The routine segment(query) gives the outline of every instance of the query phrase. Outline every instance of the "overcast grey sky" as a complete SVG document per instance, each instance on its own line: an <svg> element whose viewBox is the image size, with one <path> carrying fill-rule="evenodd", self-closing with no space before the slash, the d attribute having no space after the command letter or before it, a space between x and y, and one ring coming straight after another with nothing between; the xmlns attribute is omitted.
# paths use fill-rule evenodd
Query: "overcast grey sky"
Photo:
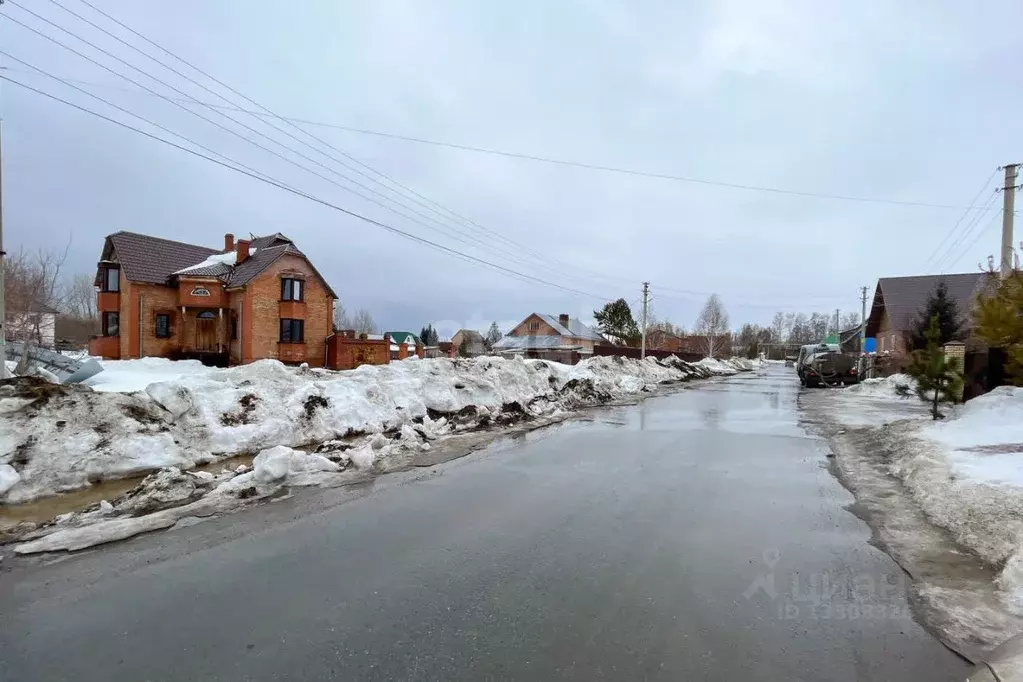
<svg viewBox="0 0 1023 682"><path fill-rule="evenodd" d="M434 140L708 180L931 204L966 206L999 164L1023 160L1018 140L1023 4L1015 0L862 0L712 0L675 2L324 0L280 4L255 0L89 0L101 9L281 115ZM774 310L859 310L858 288L883 276L971 270L999 244L996 212L990 210L944 262L928 258L963 213L957 209L832 200L632 176L547 164L318 127L307 128L337 148L479 224L543 255L545 260L475 229L475 237L503 253L454 239L383 209L152 96L123 91L137 87L4 19L0 24L0 50L62 77L110 86L85 88L293 186L428 239L587 294L523 282L444 254L4 83L4 235L8 250L73 243L69 269L94 270L105 234L125 229L218 247L225 234L285 232L310 256L349 308L368 307L383 327L416 329L432 319L484 327L493 319L512 322L534 311L588 316L604 297L638 301L641 280L652 281L655 314L690 328L708 292L720 293L735 327L744 321L768 322ZM203 101L224 103L68 14L50 0L7 0L0 15L22 21L162 93L176 94L26 13L30 9ZM2 57L9 76L121 120L132 119ZM379 191L388 192L246 115L230 115ZM164 59L170 60L77 0L58 2ZM267 141L201 106L193 109L273 148ZM348 183L286 150L281 153L344 185ZM998 181L994 178L977 203L986 203ZM970 214L948 245L973 222Z"/></svg>

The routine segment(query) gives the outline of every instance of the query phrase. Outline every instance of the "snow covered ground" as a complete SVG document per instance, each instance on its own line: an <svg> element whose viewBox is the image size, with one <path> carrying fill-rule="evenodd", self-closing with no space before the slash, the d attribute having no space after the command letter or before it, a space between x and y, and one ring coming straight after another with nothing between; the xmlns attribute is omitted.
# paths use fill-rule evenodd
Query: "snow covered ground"
<svg viewBox="0 0 1023 682"><path fill-rule="evenodd" d="M1023 616L1023 388L1005 386L951 409L945 407L946 419L932 421L925 405L913 392L913 380L898 374L885 379L869 380L855 387L829 393L819 404L838 424L859 429L884 446L883 469L902 482L914 505L924 513L928 521L950 532L957 545L968 550L994 571L996 587L1006 609L1016 617ZM899 385L909 388L909 398L900 396Z"/></svg>
<svg viewBox="0 0 1023 682"><path fill-rule="evenodd" d="M84 383L97 391L114 392L129 392L142 391L150 384L162 381L171 381L190 376L197 376L211 372L215 369L206 367L197 360L186 360L174 361L163 358L144 358L135 360L99 360L104 370Z"/></svg>
<svg viewBox="0 0 1023 682"><path fill-rule="evenodd" d="M760 363L746 360L713 361L713 366L687 363L677 358L636 360L617 357L595 357L572 366L547 361L485 357L405 361L342 372L288 367L276 361L263 361L224 370L154 359L119 362L106 382L93 386L55 386L36 379L0 388L0 502L15 503L85 487L95 482L162 470L119 499L31 531L38 538L18 551L77 547L122 537L133 528L140 532L174 524L180 517L209 515L267 495L284 485L327 480L347 469L373 471L385 460L431 449L431 441L470 429L558 415L577 408L632 397L661 384L752 370ZM225 471L216 475L185 470L231 456L257 453L253 471ZM151 509L131 522L121 516L138 512L135 499L153 500L170 497L174 509ZM324 450L325 457L296 448Z"/></svg>

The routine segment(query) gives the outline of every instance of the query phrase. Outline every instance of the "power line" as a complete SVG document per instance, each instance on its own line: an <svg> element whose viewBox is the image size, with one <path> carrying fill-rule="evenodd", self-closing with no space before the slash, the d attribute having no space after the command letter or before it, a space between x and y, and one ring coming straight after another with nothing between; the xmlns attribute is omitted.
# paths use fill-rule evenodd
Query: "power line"
<svg viewBox="0 0 1023 682"><path fill-rule="evenodd" d="M459 229L459 227L444 223L378 191L300 152L233 117L216 110L218 107L212 107L141 68L125 61L66 28L10 0L7 1L38 19L47 23L107 56L178 93L186 98L172 98L113 70L52 37L9 16L6 18L73 53L84 59L125 80L145 90L149 95L158 97L298 168L314 175L344 190L435 232L453 239L455 242L469 246L461 237L464 237L476 243L474 247L486 253L507 258L530 267L539 267L555 274L572 279L608 279L603 274L586 271L585 269L576 267L581 272L590 272L585 276L575 275L564 271L564 268L573 268L566 264L560 269L544 263L535 263L515 251L510 251L508 248L482 240ZM267 147L222 124L177 103L178 101L199 104L269 141L309 161L331 173L379 197L431 222L440 227L435 227L340 183ZM50 0L74 16L78 17L90 25L107 34L162 66L196 84L227 102L231 101L54 1ZM295 137L286 131L282 131L279 127L268 124L276 130L283 132L320 154L323 154L351 170L351 167L313 147L306 142ZM368 179L399 195L403 199L407 198L394 190L371 178ZM533 252L527 247L511 242L517 249ZM454 235L449 228L454 227L455 231ZM364 173L359 173L368 178ZM204 74L217 81L207 74Z"/></svg>
<svg viewBox="0 0 1023 682"><path fill-rule="evenodd" d="M983 237L992 226L996 223L996 219L1003 213L1000 211L994 214L989 222L982 229L978 231L975 237L966 248L962 250L957 258L953 262L948 265L949 269L954 266L974 247L981 237Z"/></svg>
<svg viewBox="0 0 1023 682"><path fill-rule="evenodd" d="M503 266L451 248L342 207L289 185L269 175L243 165L235 160L203 147L186 136L170 131L174 135L190 144L227 159L223 161L171 141L83 106L23 83L0 72L0 79L118 126L125 129L246 176L252 178L358 219L410 240L459 258L465 261L485 266L524 281L538 283L572 293L604 301L617 300L612 298L566 286ZM733 304L739 307L758 306L777 307L769 304L745 304L740 302ZM148 123L152 123L147 119L129 111L128 113ZM93 96L106 104L119 108L101 97Z"/></svg>
<svg viewBox="0 0 1023 682"><path fill-rule="evenodd" d="M974 215L969 224L963 231L959 238L952 242L947 249L935 264L935 267L942 267L941 273L944 273L944 268L941 264L951 257L955 253L955 249L972 233L985 215L985 211L977 211ZM993 192L984 206L989 208L995 201L997 195ZM993 214L998 216L998 211Z"/></svg>
<svg viewBox="0 0 1023 682"><path fill-rule="evenodd" d="M417 201L420 205L429 208L428 203L451 215L460 221L470 224L499 239L540 257L542 256L531 249L477 223L455 212L439 203L402 184L390 176L374 169L347 152L314 135L306 130L279 116L273 111L249 96L238 91L184 58L135 30L116 17L109 14L86 0L79 1L138 38L189 67L190 69L261 109L269 116L288 125L321 144L343 155L356 164L426 202ZM174 69L166 63L150 55L102 28L80 14L73 11L56 0L49 1L84 21L90 26L102 32L161 65L193 84L218 97L229 104L233 104L230 99ZM365 177L369 177L319 149L323 155ZM270 124L273 128L312 148L316 147Z"/></svg>
<svg viewBox="0 0 1023 682"><path fill-rule="evenodd" d="M425 202L433 203L462 221L468 220L436 202L431 201L414 190L403 185L389 176L375 169L356 158L294 124L285 120L266 107L169 50L85 0L80 1L109 20L210 80L262 110L272 117L278 119L324 146L347 158L414 196L410 197L384 185L374 178L316 147L270 122L262 121L266 125L330 159L341 166L410 200L443 217L442 213ZM234 104L230 99L203 84L135 46L109 31L70 9L57 0L49 1L75 17L163 67L229 104ZM499 233L490 230L474 223L470 223L475 227L520 249L529 250L529 248L511 241ZM195 98L191 98L193 102L199 102Z"/></svg>
<svg viewBox="0 0 1023 682"><path fill-rule="evenodd" d="M822 193L726 182L590 163L481 147L465 144L441 141L331 123L299 117L276 116L286 122L336 129L348 132L416 143L563 166L664 180L675 181L751 191L756 191L828 200L834 200L952 210L977 209L981 207L974 205L968 206ZM265 118L271 114L235 106L226 106L191 98L184 100L214 109L223 109ZM68 79L73 82L107 88L138 95L148 94L104 83Z"/></svg>
<svg viewBox="0 0 1023 682"><path fill-rule="evenodd" d="M925 270L932 260L946 242L955 232L971 209L967 207L953 226L941 241L928 258L925 264ZM981 185L973 199L969 202L972 207L976 202L998 172L996 167Z"/></svg>
<svg viewBox="0 0 1023 682"><path fill-rule="evenodd" d="M177 103L163 95L106 66L59 41L7 15L10 20L118 76L138 86L213 125L287 162L369 202L464 244L458 235L447 231L448 226L373 189L280 142L248 125L222 112L217 113L248 130L354 184L440 226L440 230L377 200L367 196L265 146L228 127ZM187 93L85 39L64 27L21 6L11 0L6 0L11 4L49 24L113 59L146 76L166 87L188 97ZM479 244L476 248L493 252L497 247L472 236L465 235ZM521 256L512 252L502 251L496 255L521 260Z"/></svg>
<svg viewBox="0 0 1023 682"><path fill-rule="evenodd" d="M553 287L576 294L607 301L612 299L558 284L493 263L405 231L385 223L373 219L287 185L275 179L245 170L202 153L188 148L85 107L25 84L1 73L0 79L99 118L146 137L278 188L340 212L408 239L447 253L497 270L509 275Z"/></svg>
<svg viewBox="0 0 1023 682"><path fill-rule="evenodd" d="M43 75L81 92L103 103L189 143L232 164L256 174L269 177L257 170L241 162L194 141L149 119L90 92L44 70L20 59L0 49L0 54L19 63L34 69L33 74Z"/></svg>

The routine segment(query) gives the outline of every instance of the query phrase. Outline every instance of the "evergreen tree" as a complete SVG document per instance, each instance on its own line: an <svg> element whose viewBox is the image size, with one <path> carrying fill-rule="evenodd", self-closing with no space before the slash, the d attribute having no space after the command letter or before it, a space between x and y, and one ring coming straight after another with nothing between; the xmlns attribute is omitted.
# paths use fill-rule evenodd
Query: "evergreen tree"
<svg viewBox="0 0 1023 682"><path fill-rule="evenodd" d="M932 318L925 335L925 347L913 351L907 373L917 380L917 393L921 400L931 403L932 418L936 420L943 416L939 411L939 404L957 402L962 391L963 381L959 359L946 357L943 351L939 316L935 314Z"/></svg>
<svg viewBox="0 0 1023 682"><path fill-rule="evenodd" d="M436 346L439 342L439 336L436 331L432 326L432 322L426 326L422 328L419 336L424 346Z"/></svg>
<svg viewBox="0 0 1023 682"><path fill-rule="evenodd" d="M486 348L489 350L493 348L496 343L500 341L503 335L502 335L495 320L490 326L484 339Z"/></svg>
<svg viewBox="0 0 1023 682"><path fill-rule="evenodd" d="M974 333L992 347L1005 349L1007 356L1007 373L1016 385L1023 385L1023 272L1016 270L1008 277L999 281L994 291L980 299L973 313Z"/></svg>
<svg viewBox="0 0 1023 682"><path fill-rule="evenodd" d="M940 280L930 294L911 331L911 341L913 349L924 349L928 343L927 334L932 318L938 316L939 338L939 345L942 346L950 341L956 339L963 326L963 320L960 314L956 301L949 296L947 286L944 280Z"/></svg>
<svg viewBox="0 0 1023 682"><path fill-rule="evenodd" d="M629 345L636 343L641 336L638 326L633 317L630 307L623 297L615 301L607 303L601 310L594 311L594 316L600 332L608 336L613 340Z"/></svg>

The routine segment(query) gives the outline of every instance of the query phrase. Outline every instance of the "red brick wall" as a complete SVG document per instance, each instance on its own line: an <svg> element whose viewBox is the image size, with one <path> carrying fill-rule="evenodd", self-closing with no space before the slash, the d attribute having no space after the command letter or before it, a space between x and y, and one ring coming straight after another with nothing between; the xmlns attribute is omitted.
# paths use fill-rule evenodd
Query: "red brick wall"
<svg viewBox="0 0 1023 682"><path fill-rule="evenodd" d="M244 296L248 299L245 306L252 306L247 325L249 343L244 343L243 362L249 362L256 359L279 357L280 314L281 308L281 273L298 273L305 276L305 301L299 305L304 306L305 361L314 366L322 366L325 361L325 340L332 332L332 318L333 298L312 271L305 259L291 255L283 257L246 286Z"/></svg>
<svg viewBox="0 0 1023 682"><path fill-rule="evenodd" d="M177 289L177 304L191 307L216 308L227 306L227 302L222 283L214 279L194 279L180 280ZM197 289L203 289L209 292L210 296L195 296L190 293Z"/></svg>
<svg viewBox="0 0 1023 682"><path fill-rule="evenodd" d="M544 336L559 335L553 328L537 315L533 314L517 326L508 332L508 336L527 336L531 335L540 336ZM539 327L535 330L530 330L529 326L531 322L537 322Z"/></svg>
<svg viewBox="0 0 1023 682"><path fill-rule="evenodd" d="M328 342L328 367L339 370L352 369L362 364L372 364L377 365L388 364L390 360L390 340L374 340L345 338L338 334L330 338Z"/></svg>
<svg viewBox="0 0 1023 682"><path fill-rule="evenodd" d="M179 350L184 344L183 329L180 308L176 306L178 294L176 288L156 285L134 284L142 303L142 317L141 332L143 348L143 356L165 356L175 350ZM167 338L160 338L155 335L155 323L157 313L167 313L170 317L170 328L171 336ZM137 358L137 344L132 356Z"/></svg>

